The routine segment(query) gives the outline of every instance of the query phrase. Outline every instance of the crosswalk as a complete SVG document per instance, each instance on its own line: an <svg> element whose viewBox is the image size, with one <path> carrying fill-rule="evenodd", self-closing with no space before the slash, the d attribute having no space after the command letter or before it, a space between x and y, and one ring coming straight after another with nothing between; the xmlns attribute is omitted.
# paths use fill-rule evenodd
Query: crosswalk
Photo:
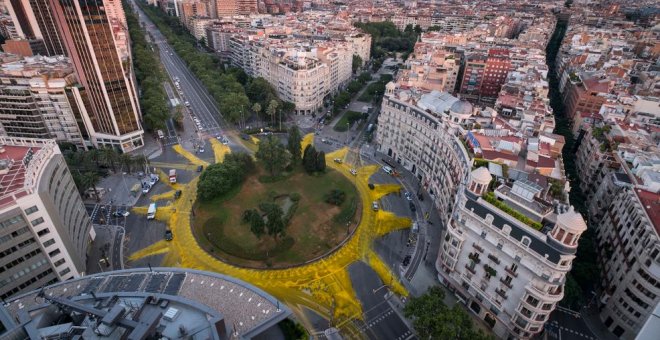
<svg viewBox="0 0 660 340"><path fill-rule="evenodd" d="M172 169L185 170L192 171L196 170L196 165L172 163L160 162L158 162L153 161L149 163L151 167L153 167L165 169Z"/></svg>

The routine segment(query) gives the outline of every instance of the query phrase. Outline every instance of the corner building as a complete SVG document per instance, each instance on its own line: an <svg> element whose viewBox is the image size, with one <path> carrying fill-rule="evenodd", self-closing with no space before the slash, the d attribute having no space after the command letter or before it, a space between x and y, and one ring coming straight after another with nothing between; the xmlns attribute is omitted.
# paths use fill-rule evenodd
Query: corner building
<svg viewBox="0 0 660 340"><path fill-rule="evenodd" d="M578 240L587 227L581 215L562 205L556 207L542 198L537 187L527 180L520 180L491 189L492 176L486 167L472 170L473 161L459 137L462 133L462 117L470 114L473 106L449 94L435 91L423 94L414 89L397 88L397 83L388 83L378 122L377 137L379 150L416 175L432 198L446 228L441 240L436 265L439 282L446 286L502 339L529 339L541 332L550 315L564 295L564 284L577 250ZM485 195L536 221L524 223L487 201Z"/></svg>
<svg viewBox="0 0 660 340"><path fill-rule="evenodd" d="M63 157L55 141L23 138L0 137L0 298L6 299L20 292L33 290L59 281L63 281L84 275L86 268L86 255L89 243L95 236L91 222Z"/></svg>

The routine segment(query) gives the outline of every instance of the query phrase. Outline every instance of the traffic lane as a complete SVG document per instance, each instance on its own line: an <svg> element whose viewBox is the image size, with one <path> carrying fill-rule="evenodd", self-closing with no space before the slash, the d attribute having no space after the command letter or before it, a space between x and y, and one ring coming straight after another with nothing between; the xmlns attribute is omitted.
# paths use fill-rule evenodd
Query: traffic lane
<svg viewBox="0 0 660 340"><path fill-rule="evenodd" d="M558 328L558 330L562 332L562 336L565 340L570 336L591 339L589 338L595 339L595 336L589 329L582 318L565 312L557 309L555 309L551 314L547 324Z"/></svg>
<svg viewBox="0 0 660 340"><path fill-rule="evenodd" d="M409 334L410 330L406 325L394 311L384 298L385 294L388 293L388 289L383 287L383 283L373 269L361 261L357 261L350 265L348 269L349 273L356 295L362 304L364 325L362 329L363 333L370 339L396 339L405 334Z"/></svg>
<svg viewBox="0 0 660 340"><path fill-rule="evenodd" d="M399 269L409 248L407 243L409 236L409 230L397 230L399 231L394 231L374 240L374 249L389 266L398 277L399 275Z"/></svg>

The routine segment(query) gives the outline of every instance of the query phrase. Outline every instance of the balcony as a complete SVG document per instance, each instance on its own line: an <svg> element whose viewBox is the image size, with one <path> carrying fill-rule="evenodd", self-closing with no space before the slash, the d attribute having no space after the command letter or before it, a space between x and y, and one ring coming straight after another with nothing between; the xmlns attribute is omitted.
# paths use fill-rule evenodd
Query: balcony
<svg viewBox="0 0 660 340"><path fill-rule="evenodd" d="M505 271L513 277L516 277L517 279L518 273L513 271L510 267L506 266L505 269Z"/></svg>
<svg viewBox="0 0 660 340"><path fill-rule="evenodd" d="M495 290L496 294L497 294L501 297L505 299L509 298L508 297L505 291L498 288L496 289Z"/></svg>
<svg viewBox="0 0 660 340"><path fill-rule="evenodd" d="M474 275L476 275L476 272L474 268L474 265L471 266L467 264L466 263L465 268Z"/></svg>
<svg viewBox="0 0 660 340"><path fill-rule="evenodd" d="M473 243L473 246L477 251L482 252L484 251L483 248L475 243Z"/></svg>
<svg viewBox="0 0 660 340"><path fill-rule="evenodd" d="M512 285L511 282L506 282L504 278L500 278L500 282L510 289L512 289Z"/></svg>
<svg viewBox="0 0 660 340"><path fill-rule="evenodd" d="M489 254L488 257L489 259L499 265L500 264L500 260L495 256L491 254Z"/></svg>
<svg viewBox="0 0 660 340"><path fill-rule="evenodd" d="M480 260L476 253L470 253L468 256L468 258L474 262L474 263L479 264L480 262Z"/></svg>

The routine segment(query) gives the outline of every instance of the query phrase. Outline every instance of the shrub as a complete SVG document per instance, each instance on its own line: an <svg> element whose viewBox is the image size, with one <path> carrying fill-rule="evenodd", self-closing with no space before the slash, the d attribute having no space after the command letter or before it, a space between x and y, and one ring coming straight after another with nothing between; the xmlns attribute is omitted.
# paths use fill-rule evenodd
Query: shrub
<svg viewBox="0 0 660 340"><path fill-rule="evenodd" d="M295 202L299 201L301 199L301 195L299 193L293 192L295 193L291 193L289 196L292 201Z"/></svg>
<svg viewBox="0 0 660 340"><path fill-rule="evenodd" d="M338 206L340 206L344 201L346 197L346 193L344 191L336 189L331 190L328 194L326 194L324 198L325 202L331 204Z"/></svg>

